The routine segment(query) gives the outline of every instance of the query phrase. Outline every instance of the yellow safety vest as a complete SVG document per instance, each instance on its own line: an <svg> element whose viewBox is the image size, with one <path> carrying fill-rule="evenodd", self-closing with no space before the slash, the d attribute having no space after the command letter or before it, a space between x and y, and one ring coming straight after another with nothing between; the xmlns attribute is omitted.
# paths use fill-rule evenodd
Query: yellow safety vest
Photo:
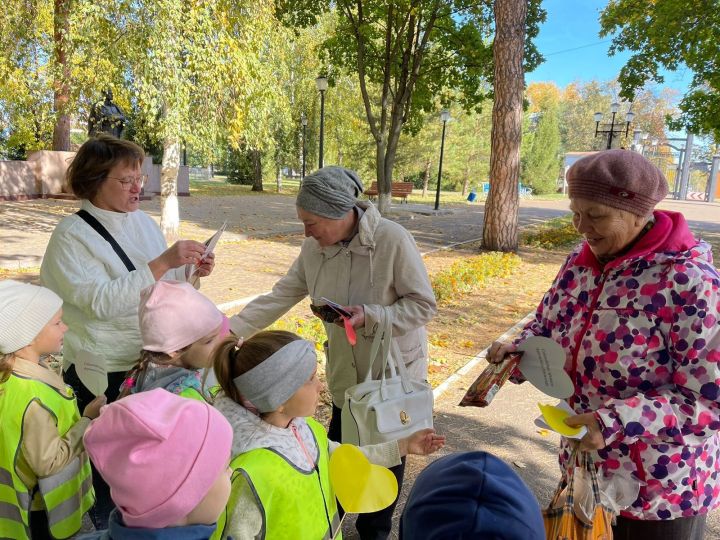
<svg viewBox="0 0 720 540"><path fill-rule="evenodd" d="M340 526L336 499L329 478L329 456L327 435L323 427L312 418L306 418L307 422L313 433L319 452L319 458L314 470L310 472L301 471L276 452L266 449L257 449L238 455L231 461L230 466L233 471L231 493L226 510L219 518L217 528L210 540L216 540L227 537L226 525L237 505L240 494L238 479L250 484L263 513L263 526L260 538L271 540L312 540L331 539ZM342 534L338 533L336 538L342 539Z"/></svg>
<svg viewBox="0 0 720 540"><path fill-rule="evenodd" d="M30 538L29 523L29 514L34 493L21 480L15 468L16 460L21 447L23 418L30 403L36 401L55 416L59 436L63 435L79 420L80 416L72 389L67 385L65 393L45 383L11 373L8 379L0 385L0 417L2 424L0 431L0 530L2 538L26 539ZM57 474L38 479L37 488L46 508L51 534L58 539L68 538L80 530L83 515L95 502L90 465L87 455L82 454Z"/></svg>
<svg viewBox="0 0 720 540"><path fill-rule="evenodd" d="M192 399L206 403L208 402L206 398L195 388L187 388L178 394L178 395L185 398Z"/></svg>

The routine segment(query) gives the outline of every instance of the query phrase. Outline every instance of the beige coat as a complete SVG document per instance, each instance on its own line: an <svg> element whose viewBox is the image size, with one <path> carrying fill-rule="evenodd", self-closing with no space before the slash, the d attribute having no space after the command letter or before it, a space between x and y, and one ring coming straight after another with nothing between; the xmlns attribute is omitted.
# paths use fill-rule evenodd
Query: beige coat
<svg viewBox="0 0 720 540"><path fill-rule="evenodd" d="M426 269L412 236L402 226L383 218L371 203L358 202L364 213L359 222L358 232L346 247L338 244L323 248L311 237L303 242L300 254L284 277L277 282L270 293L254 300L229 321L235 335L247 338L270 325L309 294L315 304L322 304L321 297L346 305L365 305L365 327L357 331L357 343L354 348L349 345L343 329L334 324L324 324L328 338L327 381L336 406L343 407L345 389L363 380L369 368L370 347L382 313L382 306L390 306L393 314L393 333L411 377L423 380L427 377L427 337L425 326L436 313L436 303ZM381 368L377 364L372 375L377 379Z"/></svg>

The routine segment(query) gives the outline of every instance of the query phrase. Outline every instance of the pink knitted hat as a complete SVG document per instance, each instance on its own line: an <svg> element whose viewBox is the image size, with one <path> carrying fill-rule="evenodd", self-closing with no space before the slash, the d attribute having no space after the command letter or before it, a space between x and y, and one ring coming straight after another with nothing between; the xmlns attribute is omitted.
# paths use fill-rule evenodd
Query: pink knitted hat
<svg viewBox="0 0 720 540"><path fill-rule="evenodd" d="M187 283L174 281L159 281L142 291L139 312L140 327L144 350L166 353L174 352L194 343L223 324L224 316L211 301Z"/></svg>
<svg viewBox="0 0 720 540"><path fill-rule="evenodd" d="M233 435L232 428L222 414L206 403L178 396L163 389L132 394L103 408L99 417L93 421L84 436L84 445L93 463L110 487L112 499L120 510L125 524L130 527L162 528L173 525L189 514L204 498L220 474L228 466Z"/></svg>
<svg viewBox="0 0 720 540"><path fill-rule="evenodd" d="M580 198L597 202L612 207L628 211L639 216L649 216L658 202L664 199L668 192L668 184L662 172L653 164L637 152L621 149L614 149L599 152L581 159L572 165L567 172L566 177L570 198Z"/></svg>

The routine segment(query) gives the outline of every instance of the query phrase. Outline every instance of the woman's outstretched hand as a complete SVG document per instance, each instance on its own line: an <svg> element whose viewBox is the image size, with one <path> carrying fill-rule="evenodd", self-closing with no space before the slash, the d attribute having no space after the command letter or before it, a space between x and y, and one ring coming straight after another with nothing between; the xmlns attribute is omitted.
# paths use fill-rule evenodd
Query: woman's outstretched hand
<svg viewBox="0 0 720 540"><path fill-rule="evenodd" d="M445 442L445 436L438 435L433 428L429 428L420 430L405 438L398 440L398 444L401 456L409 454L422 455L428 455L435 452L444 446Z"/></svg>

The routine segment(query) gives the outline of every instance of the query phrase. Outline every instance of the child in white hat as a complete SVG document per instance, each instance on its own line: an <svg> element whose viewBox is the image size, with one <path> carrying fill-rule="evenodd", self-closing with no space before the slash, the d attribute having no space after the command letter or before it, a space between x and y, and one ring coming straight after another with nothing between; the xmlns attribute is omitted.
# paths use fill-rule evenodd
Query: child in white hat
<svg viewBox="0 0 720 540"><path fill-rule="evenodd" d="M45 366L40 357L60 351L66 328L62 320L62 299L49 289L11 280L0 281L0 417L2 424L0 431L0 506L5 509L0 522L0 536L20 539L69 538L81 528L83 514L93 505L95 499L92 487L90 465L83 448L82 437L91 420L98 416L100 408L106 401L103 395L87 405L81 418L72 389L64 383L60 376Z"/></svg>
<svg viewBox="0 0 720 540"><path fill-rule="evenodd" d="M212 351L229 332L228 321L211 301L186 282L168 281L159 281L141 292L139 318L143 349L136 365L127 375L120 396L160 388L184 397L206 401L208 396L203 387L201 373L203 369L212 366Z"/></svg>

